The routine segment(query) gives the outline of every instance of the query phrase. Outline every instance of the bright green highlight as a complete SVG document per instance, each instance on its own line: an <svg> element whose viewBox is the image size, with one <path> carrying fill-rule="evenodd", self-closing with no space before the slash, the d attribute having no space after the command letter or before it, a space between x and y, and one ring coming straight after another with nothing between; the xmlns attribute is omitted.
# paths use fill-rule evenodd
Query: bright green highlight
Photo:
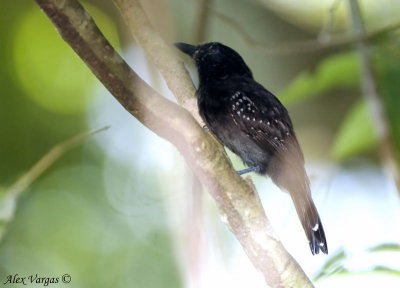
<svg viewBox="0 0 400 288"><path fill-rule="evenodd" d="M23 16L17 30L14 45L14 60L17 77L26 93L35 103L48 110L56 113L65 114L70 114L81 113L85 111L92 95L91 92L96 82L95 76L92 73L70 47L65 43L44 14L38 9L31 9ZM105 35L114 36L110 43L118 43L117 38L118 34L115 26L109 18L103 13L93 7L88 7L99 26L104 27Z"/></svg>
<svg viewBox="0 0 400 288"><path fill-rule="evenodd" d="M302 100L322 95L324 93L340 87L358 87L360 76L360 69L357 55L352 52L345 52L347 53L338 54L328 57L318 65L314 73L306 72L300 73L288 87L279 94L282 101L286 106Z"/></svg>
<svg viewBox="0 0 400 288"><path fill-rule="evenodd" d="M333 146L332 154L334 159L340 161L345 159L350 156L357 155L372 149L376 147L378 141L377 136L373 127L373 124L368 105L364 100L362 100L354 105L345 118L340 127Z"/></svg>

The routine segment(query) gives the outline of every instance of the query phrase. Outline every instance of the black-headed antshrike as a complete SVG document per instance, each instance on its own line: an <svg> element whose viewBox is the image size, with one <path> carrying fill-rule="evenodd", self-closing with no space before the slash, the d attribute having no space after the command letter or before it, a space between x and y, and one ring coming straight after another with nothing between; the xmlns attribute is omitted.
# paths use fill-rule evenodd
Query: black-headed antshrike
<svg viewBox="0 0 400 288"><path fill-rule="evenodd" d="M287 110L274 95L253 79L252 72L238 53L225 45L215 42L195 46L184 43L175 43L176 47L193 58L197 66L199 77L199 86L197 92L199 111L202 118L211 132L227 147L241 158L249 168L237 172L241 174L253 171L263 175L268 175L279 188L287 190L290 194L309 243L312 254L318 254L320 250L327 255L328 249L323 227L318 213L311 196L310 183L304 167L304 160L302 151L296 138L292 123Z"/></svg>

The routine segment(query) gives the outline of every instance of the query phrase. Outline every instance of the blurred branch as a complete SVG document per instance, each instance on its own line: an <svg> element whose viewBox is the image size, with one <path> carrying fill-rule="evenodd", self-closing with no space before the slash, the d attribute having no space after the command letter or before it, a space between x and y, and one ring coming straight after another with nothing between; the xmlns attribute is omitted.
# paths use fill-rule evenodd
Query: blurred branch
<svg viewBox="0 0 400 288"><path fill-rule="evenodd" d="M109 126L106 126L99 129L93 131L80 133L69 139L56 145L45 155L26 173L17 180L12 186L7 189L9 193L15 197L17 197L24 191L45 171L57 160L64 154L73 148L77 146L90 137L105 130L109 129Z"/></svg>
<svg viewBox="0 0 400 288"><path fill-rule="evenodd" d="M206 37L207 27L208 29L209 18L210 12L210 8L212 5L213 0L198 0L199 4L198 14L198 18L196 22L196 30L194 39L195 43L200 43L204 41Z"/></svg>
<svg viewBox="0 0 400 288"><path fill-rule="evenodd" d="M331 6L328 11L328 15L324 24L319 34L318 39L321 42L325 42L330 40L332 36L333 29L335 24L335 15L338 9L340 4L344 0L334 0Z"/></svg>
<svg viewBox="0 0 400 288"><path fill-rule="evenodd" d="M27 172L23 175L11 186L5 189L5 192L0 197L0 240L4 232L4 226L13 219L17 201L20 196L36 179L64 154L80 144L88 138L109 128L109 126L106 126L99 129L92 131L78 134L67 140L56 145L46 154Z"/></svg>
<svg viewBox="0 0 400 288"><path fill-rule="evenodd" d="M280 242L274 235L266 217L259 198L251 181L246 181L235 172L223 148L210 134L206 133L187 110L161 96L143 81L128 65L112 47L99 30L91 17L76 0L35 0L52 21L65 41L70 45L103 84L121 104L128 111L149 129L175 145L181 153L202 184L206 187L216 202L221 214L255 266L264 276L270 287L312 287L311 283L300 267L284 248ZM153 33L140 8L139 2L134 0L128 1L116 0L125 16L133 23L137 20L144 21L138 26L134 25L135 37L143 37L143 48L159 60L156 64L163 68L163 76L174 83L170 84L180 102L193 97L194 88L181 90L174 81L182 75L182 70L175 65L179 61L168 58L169 52L162 48L167 45L157 40L159 36ZM188 76L186 85L190 83ZM161 55L154 55L157 51ZM131 17L126 15L132 13Z"/></svg>
<svg viewBox="0 0 400 288"><path fill-rule="evenodd" d="M191 79L182 62L175 56L176 52L173 50L171 45L167 45L159 35L153 28L139 0L114 0L114 2L118 8L123 19L129 28L132 35L152 61L165 80L169 88L174 94L180 104L185 107L186 100L194 100L195 90L191 81ZM197 113L197 111L190 111L191 107L189 110L192 114Z"/></svg>
<svg viewBox="0 0 400 288"><path fill-rule="evenodd" d="M376 78L374 74L372 62L364 24L360 7L357 0L349 0L353 28L356 34L361 36L359 40L356 43L357 51L359 55L361 63L361 86L363 94L369 106L377 134L380 144L381 153L384 164L391 175L397 187L397 190L400 192L399 168L396 159L396 154L390 130L390 125L382 103L381 96L379 95Z"/></svg>
<svg viewBox="0 0 400 288"><path fill-rule="evenodd" d="M286 43L268 43L254 40L240 24L233 19L215 10L211 12L224 22L228 24L240 34L247 45L253 47L262 49L262 51L268 54L295 54L308 53L350 45L360 41L372 40L380 36L400 28L400 23L397 23L380 28L367 33L354 33L350 34L346 33L333 35L329 37L320 37L317 39L298 41L294 41Z"/></svg>

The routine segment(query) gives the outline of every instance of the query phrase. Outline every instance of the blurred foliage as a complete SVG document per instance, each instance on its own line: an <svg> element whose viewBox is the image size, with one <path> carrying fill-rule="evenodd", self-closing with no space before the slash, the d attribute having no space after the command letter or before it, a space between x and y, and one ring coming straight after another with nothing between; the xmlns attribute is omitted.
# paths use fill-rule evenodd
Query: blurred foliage
<svg viewBox="0 0 400 288"><path fill-rule="evenodd" d="M335 1L330 1L310 0L302 1L302 5L300 10L296 0L254 0L268 7L289 21L307 29L318 31L323 24L327 21L327 14L333 9L335 13L328 15L334 19L330 20L335 24L330 28L334 30L344 30L350 26L351 24L347 16L348 12L347 2L343 0ZM400 2L397 0L383 0L379 1L371 0L359 0L366 22L367 28L385 25L398 21L398 17L400 10Z"/></svg>
<svg viewBox="0 0 400 288"><path fill-rule="evenodd" d="M166 187L166 181L159 181L155 167L144 167L134 162L122 165L108 155L92 140L67 154L44 174L17 203L11 198L7 198L6 189L45 154L53 145L80 131L87 130L90 114L95 109L97 82L89 70L59 36L50 22L32 1L0 1L0 86L2 90L0 97L0 240L0 280L11 274L29 275L33 273L51 277L66 273L71 274L73 287L182 287L169 230L162 194ZM332 155L337 160L344 160L376 148L373 125L367 105L360 98L359 88L360 68L356 53L345 50L330 54L316 53L312 55L273 55L268 58L262 52L249 49L234 29L226 25L211 25L209 39L227 42L237 39L234 46L239 48L254 69L270 86L281 87L299 70L303 70L281 94L283 103L290 105L297 103L315 103L334 90L350 92L349 97L358 98L354 106L347 107L346 116L342 119L339 107L328 107L322 100L317 119L328 110L334 110L335 122L339 122L332 146ZM374 58L379 85L388 114L396 145L400 148L400 96L400 73L399 40L398 36L390 47L386 38L374 47ZM239 12L252 36L265 41L275 40L293 42L291 38L311 36L304 31L286 23L277 16L246 1L217 1L216 8L230 13L234 20ZM92 0L84 4L114 47L120 48L119 31L116 26L120 19L110 18L110 11L102 9L107 1ZM180 34L193 35L191 28L197 12L195 2L167 1L179 20L192 24L185 25L178 21L175 25ZM324 273L341 271L347 255L342 252L332 256L323 269ZM378 250L398 252L398 246L381 246ZM375 270L398 273L380 264ZM210 24L220 24L216 18Z"/></svg>
<svg viewBox="0 0 400 288"><path fill-rule="evenodd" d="M89 137L92 136L109 128L110 127L103 127L93 131L78 134L63 142L56 145L47 153L28 171L24 174L12 185L6 188L0 186L0 241L1 241L8 224L13 220L16 210L17 202L23 193L47 170L61 157L67 152L80 144Z"/></svg>
<svg viewBox="0 0 400 288"><path fill-rule="evenodd" d="M400 244L398 243L385 243L380 245L379 245L375 247L370 248L369 251L372 252L392 251L396 252L400 252Z"/></svg>
<svg viewBox="0 0 400 288"><path fill-rule="evenodd" d="M0 96L0 121L1 141L0 158L3 165L0 165L1 184L8 186L21 174L28 169L45 153L56 143L61 141L80 131L86 130L86 117L82 110L73 114L60 114L45 109L34 102L29 90L23 89L20 80L17 76L15 58L24 56L15 54L15 37L19 32L19 28L27 12L37 9L34 2L8 1L0 1L1 20L0 31L0 85L2 89ZM32 31L31 42L25 43L25 49L21 53L30 55L30 46L36 47L41 40L34 37L37 31ZM79 149L68 155L67 161L56 165L66 165L68 161L73 162L80 158ZM54 33L54 28L49 21L46 26L41 28ZM31 73L31 82L36 82L35 72ZM44 90L52 83L43 83L42 88ZM60 92L52 95L56 99ZM37 69L44 69L40 64ZM54 71L49 71L50 76ZM69 72L73 74L74 70Z"/></svg>
<svg viewBox="0 0 400 288"><path fill-rule="evenodd" d="M399 83L400 75L400 34L396 34L390 39L397 41L392 44L384 45L380 46L375 56L376 69L378 80L379 90L383 99L391 127L392 138L399 152L400 150L400 115L399 111L400 103L400 99L399 95L400 89L400 81Z"/></svg>
<svg viewBox="0 0 400 288"><path fill-rule="evenodd" d="M360 63L355 52L346 52L331 55L325 58L318 64L313 73L306 71L299 74L281 93L281 98L282 102L288 105L314 97L324 96L329 92L333 90L350 89L348 88L357 89L360 85ZM375 148L378 143L370 110L365 100L362 98L351 107L350 107L337 132L332 148L332 153L333 159L341 161L353 156L368 152ZM398 94L400 90L400 84L398 80L400 76L400 59L393 49L389 49L387 45L382 44L375 47L373 51L373 62L376 72L379 88L379 92L388 115L389 123L392 129L393 137L398 150L400 151L400 115L398 108L400 105L400 98Z"/></svg>
<svg viewBox="0 0 400 288"><path fill-rule="evenodd" d="M57 113L64 113L69 114L78 113L86 110L88 99L92 94L90 93L95 82L95 77L85 66L79 58L62 40L55 29L49 29L49 20L43 17L43 13L34 6L32 9L25 12L15 35L14 58L14 62L17 76L22 88L27 92L26 94L31 97L33 101L47 110ZM53 49L46 49L49 45ZM30 49L25 49L28 44Z"/></svg>
<svg viewBox="0 0 400 288"><path fill-rule="evenodd" d="M168 233L165 225L149 228L146 237L138 238L131 222L133 218L116 213L110 206L102 183L97 180L103 176L100 167L85 165L80 165L61 169L52 173L35 185L27 198L22 200L18 215L0 246L0 279L5 279L6 275L14 274L27 275L34 273L49 277L59 277L65 273L71 274L73 287L126 287L134 284L135 287L179 287L179 280L171 252Z"/></svg>
<svg viewBox="0 0 400 288"><path fill-rule="evenodd" d="M91 92L96 82L96 78L75 53L61 38L55 29L50 26L49 19L43 17L43 14L37 7L33 7L30 10L26 9L17 28L14 43L14 61L16 74L21 84L21 86L33 100L39 105L50 111L58 113L69 114L77 113L85 111L90 99L87 99L94 96ZM99 23L103 23L104 30L105 35L109 35L110 43L118 43L117 38L118 34L114 23L105 15L93 6L87 5L91 13ZM29 45L29 49L25 48Z"/></svg>
<svg viewBox="0 0 400 288"><path fill-rule="evenodd" d="M316 97L328 92L333 89L342 88L357 88L360 77L360 69L358 62L357 55L353 52L346 52L344 53L334 54L323 59L318 65L313 72L306 71L299 74L280 94L280 98L285 105L290 105L298 101L303 101L311 97Z"/></svg>
<svg viewBox="0 0 400 288"><path fill-rule="evenodd" d="M344 262L347 256L346 253L342 250L338 251L332 255L329 256L329 258L321 268L321 271L315 276L313 280L316 281L320 280L321 278L326 277L345 271L345 269L343 265L343 260Z"/></svg>
<svg viewBox="0 0 400 288"><path fill-rule="evenodd" d="M397 269L390 266L390 261L399 257L400 247L399 243L385 243L378 246L368 249L363 257L363 261L366 261L365 266L369 266L366 270L364 271L352 271L351 262L360 255L350 255L342 250L330 256L321 269L321 271L314 277L314 281L319 281L325 278L330 277L359 274L387 274L391 276L400 277L400 270ZM391 257L384 258L385 253L391 253L386 255ZM379 258L379 261L374 260ZM369 265L369 262L374 264Z"/></svg>
<svg viewBox="0 0 400 288"><path fill-rule="evenodd" d="M157 214L152 215L155 219L150 223L143 217L125 214L118 210L118 205L125 202L110 203L109 194L118 193L121 186L115 185L127 183L125 178L113 181L114 187L105 187L103 164L106 155L94 141L90 141L68 153L40 177L18 200L8 193L8 188L56 144L81 131L87 130L89 112L95 108L94 98L98 83L91 72L61 38L51 23L33 1L0 1L0 85L2 89L0 96L0 240L0 278L3 282L9 274L30 275L37 273L41 277L60 277L65 273L71 274L71 287L180 287L180 278L167 224L163 205L157 205ZM92 5L85 3L85 7L89 10L114 47L119 48L119 42L116 21ZM134 178L130 188L132 203L139 197L133 190L140 187L140 191L151 189L152 193L159 196L162 190L159 182L146 175L147 182L142 179ZM152 198L153 203L162 203L161 199ZM135 163L130 163L131 169L136 169ZM142 210L150 207L145 204Z"/></svg>
<svg viewBox="0 0 400 288"><path fill-rule="evenodd" d="M0 242L3 237L6 231L7 224L13 219L15 213L16 207L16 203L17 199L12 194L8 193L8 190L4 187L0 187Z"/></svg>
<svg viewBox="0 0 400 288"><path fill-rule="evenodd" d="M351 156L367 151L369 151L377 145L378 141L370 115L370 111L368 106L364 99L362 99L352 107L343 121L335 140L332 150L332 155L335 160L343 160Z"/></svg>

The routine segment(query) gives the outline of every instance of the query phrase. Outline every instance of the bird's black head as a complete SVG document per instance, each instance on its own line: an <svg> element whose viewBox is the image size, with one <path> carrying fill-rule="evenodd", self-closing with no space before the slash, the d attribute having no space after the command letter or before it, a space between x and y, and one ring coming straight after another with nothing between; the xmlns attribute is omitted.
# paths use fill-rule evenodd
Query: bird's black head
<svg viewBox="0 0 400 288"><path fill-rule="evenodd" d="M229 47L217 42L211 42L195 46L184 43L175 43L176 47L186 54L190 56L195 60L199 75L200 83L218 80L223 80L233 76L243 76L252 78L252 73L240 55L235 51Z"/></svg>

